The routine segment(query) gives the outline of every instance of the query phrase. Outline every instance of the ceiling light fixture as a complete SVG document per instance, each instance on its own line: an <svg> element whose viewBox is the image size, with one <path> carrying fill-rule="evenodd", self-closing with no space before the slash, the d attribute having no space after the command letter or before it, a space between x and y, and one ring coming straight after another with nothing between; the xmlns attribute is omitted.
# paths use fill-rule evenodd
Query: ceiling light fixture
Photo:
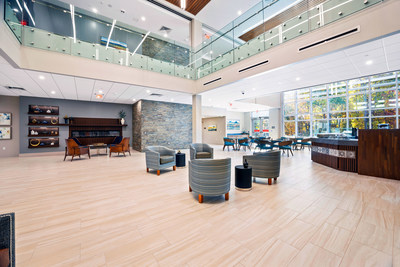
<svg viewBox="0 0 400 267"><path fill-rule="evenodd" d="M142 21L146 21L146 17L142 16L141 19Z"/></svg>
<svg viewBox="0 0 400 267"><path fill-rule="evenodd" d="M372 65L373 63L373 61L372 60L368 60L364 63L367 65Z"/></svg>
<svg viewBox="0 0 400 267"><path fill-rule="evenodd" d="M239 16L242 15L242 11L240 9L237 13Z"/></svg>
<svg viewBox="0 0 400 267"><path fill-rule="evenodd" d="M174 98L171 98L171 101L174 102Z"/></svg>
<svg viewBox="0 0 400 267"><path fill-rule="evenodd" d="M182 9L184 9L185 11L186 7L186 0L181 0L180 3L181 10Z"/></svg>
<svg viewBox="0 0 400 267"><path fill-rule="evenodd" d="M41 80L45 80L45 77L43 75L39 75L38 79L39 78Z"/></svg>
<svg viewBox="0 0 400 267"><path fill-rule="evenodd" d="M98 13L98 10L96 8L92 8L92 12L96 14Z"/></svg>
<svg viewBox="0 0 400 267"><path fill-rule="evenodd" d="M70 4L71 17L73 29L73 38L75 44L76 42L76 33L75 20L75 16L74 5Z"/></svg>
<svg viewBox="0 0 400 267"><path fill-rule="evenodd" d="M146 90L146 91L149 95L151 92L150 90Z"/></svg>
<svg viewBox="0 0 400 267"><path fill-rule="evenodd" d="M300 79L300 77L296 77L296 81L299 81Z"/></svg>
<svg viewBox="0 0 400 267"><path fill-rule="evenodd" d="M16 0L16 1L21 12L23 11L22 8L21 4L20 4L19 0Z"/></svg>
<svg viewBox="0 0 400 267"><path fill-rule="evenodd" d="M55 91L51 91L51 95L52 93L53 95L57 93Z"/></svg>
<svg viewBox="0 0 400 267"><path fill-rule="evenodd" d="M132 99L133 102L136 102L136 99Z"/></svg>
<svg viewBox="0 0 400 267"><path fill-rule="evenodd" d="M150 33L150 31L148 31L145 36L144 36L142 40L136 48L132 54L132 56L136 54L137 51L143 43Z"/></svg>
<svg viewBox="0 0 400 267"><path fill-rule="evenodd" d="M23 2L25 10L26 10L34 26L36 26L35 22L32 16L30 11L27 6L25 2Z"/></svg>
<svg viewBox="0 0 400 267"><path fill-rule="evenodd" d="M103 91L101 90L99 90L99 94L103 94Z"/></svg>
<svg viewBox="0 0 400 267"><path fill-rule="evenodd" d="M169 34L165 33L162 35L166 38L169 36L167 35Z"/></svg>
<svg viewBox="0 0 400 267"><path fill-rule="evenodd" d="M112 33L114 29L116 22L115 18L113 21L109 35L106 46L106 50L108 49L110 40L111 38Z"/></svg>

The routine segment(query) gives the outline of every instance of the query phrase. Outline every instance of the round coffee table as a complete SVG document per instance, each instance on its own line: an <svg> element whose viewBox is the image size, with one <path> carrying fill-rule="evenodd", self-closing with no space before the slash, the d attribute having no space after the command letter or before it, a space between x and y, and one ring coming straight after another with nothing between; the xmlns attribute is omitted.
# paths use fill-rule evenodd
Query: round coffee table
<svg viewBox="0 0 400 267"><path fill-rule="evenodd" d="M238 165L236 166L235 167L235 186L237 190L242 190L247 191L252 189L252 167L244 168L243 165Z"/></svg>

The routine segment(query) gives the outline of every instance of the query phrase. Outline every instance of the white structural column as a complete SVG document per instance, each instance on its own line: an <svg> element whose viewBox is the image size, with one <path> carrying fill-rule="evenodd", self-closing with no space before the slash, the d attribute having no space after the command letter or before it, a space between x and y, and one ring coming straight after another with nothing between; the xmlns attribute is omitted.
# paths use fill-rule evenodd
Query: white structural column
<svg viewBox="0 0 400 267"><path fill-rule="evenodd" d="M202 99L201 95L193 95L192 98L192 129L193 143L201 143L202 141Z"/></svg>
<svg viewBox="0 0 400 267"><path fill-rule="evenodd" d="M202 43L203 33L202 28L202 24L199 20L193 19L191 23L191 42L192 52L190 55L190 67L195 68L200 67L202 63L202 62L199 58L200 54L196 55L195 52L196 48L198 48Z"/></svg>
<svg viewBox="0 0 400 267"><path fill-rule="evenodd" d="M202 37L203 39L202 32L202 23L199 21L195 19L194 18L191 22L191 44L192 48L195 48L202 43Z"/></svg>

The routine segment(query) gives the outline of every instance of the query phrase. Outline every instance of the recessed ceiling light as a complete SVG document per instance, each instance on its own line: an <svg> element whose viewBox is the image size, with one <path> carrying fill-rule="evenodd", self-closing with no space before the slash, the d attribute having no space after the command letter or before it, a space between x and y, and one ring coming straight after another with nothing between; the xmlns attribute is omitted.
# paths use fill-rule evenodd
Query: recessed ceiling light
<svg viewBox="0 0 400 267"><path fill-rule="evenodd" d="M98 13L98 10L96 8L92 8L92 12L94 13Z"/></svg>
<svg viewBox="0 0 400 267"><path fill-rule="evenodd" d="M300 77L296 77L296 81L299 81L300 79Z"/></svg>
<svg viewBox="0 0 400 267"><path fill-rule="evenodd" d="M213 51L210 51L210 54L213 54Z"/></svg>
<svg viewBox="0 0 400 267"><path fill-rule="evenodd" d="M368 60L364 63L367 65L372 65L373 63L373 61L372 60Z"/></svg>
<svg viewBox="0 0 400 267"><path fill-rule="evenodd" d="M55 91L51 91L51 95L52 93L53 95L57 93Z"/></svg>
<svg viewBox="0 0 400 267"><path fill-rule="evenodd" d="M146 17L142 16L141 19L142 21L146 21Z"/></svg>
<svg viewBox="0 0 400 267"><path fill-rule="evenodd" d="M165 32L163 36L166 38L168 37L168 34L166 33Z"/></svg>
<svg viewBox="0 0 400 267"><path fill-rule="evenodd" d="M149 95L151 91L150 90L146 90L146 91Z"/></svg>
<svg viewBox="0 0 400 267"><path fill-rule="evenodd" d="M45 80L45 77L42 75L41 74L38 78L41 80Z"/></svg>
<svg viewBox="0 0 400 267"><path fill-rule="evenodd" d="M239 16L242 15L242 11L240 9L237 13Z"/></svg>
<svg viewBox="0 0 400 267"><path fill-rule="evenodd" d="M137 101L135 100L137 99L132 99L133 102Z"/></svg>
<svg viewBox="0 0 400 267"><path fill-rule="evenodd" d="M171 98L172 103L174 100L174 98Z"/></svg>

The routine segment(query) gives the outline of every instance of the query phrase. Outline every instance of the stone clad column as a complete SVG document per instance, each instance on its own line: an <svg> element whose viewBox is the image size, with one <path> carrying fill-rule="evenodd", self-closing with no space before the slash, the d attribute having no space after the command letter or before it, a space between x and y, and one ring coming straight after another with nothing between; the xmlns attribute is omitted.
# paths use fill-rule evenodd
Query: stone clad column
<svg viewBox="0 0 400 267"><path fill-rule="evenodd" d="M202 141L202 99L201 95L193 95L192 98L192 127L193 139L193 143L201 143Z"/></svg>

